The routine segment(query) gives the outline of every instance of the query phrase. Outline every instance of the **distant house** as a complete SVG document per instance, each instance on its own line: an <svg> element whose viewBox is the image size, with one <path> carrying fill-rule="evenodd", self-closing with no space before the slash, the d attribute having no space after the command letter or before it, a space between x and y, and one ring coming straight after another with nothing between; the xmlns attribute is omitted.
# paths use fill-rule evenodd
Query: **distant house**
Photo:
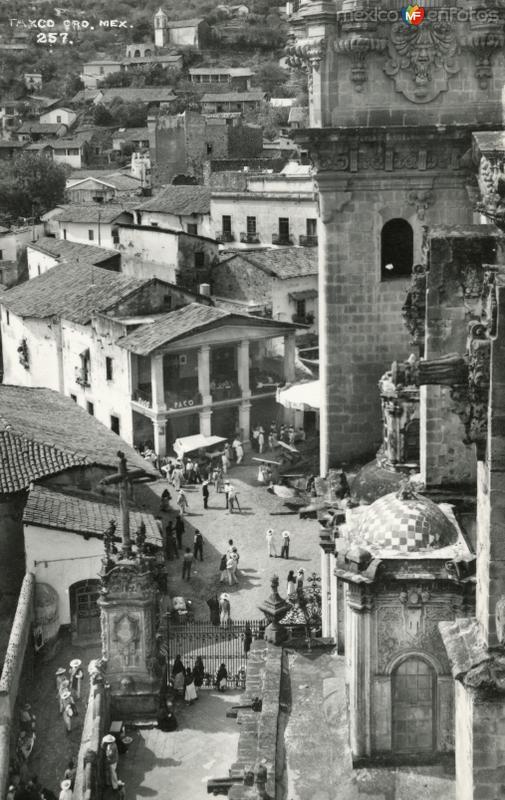
<svg viewBox="0 0 505 800"><path fill-rule="evenodd" d="M310 325L313 332L317 332L318 286L318 257L317 250L300 247L286 247L288 248L250 251L225 256L211 268L211 288L213 296L254 304L264 309L273 319L289 321L298 324Z"/></svg>
<svg viewBox="0 0 505 800"><path fill-rule="evenodd" d="M93 202L106 203L124 198L133 198L139 191L142 184L140 179L121 171L113 172L105 170L80 170L70 174L67 181L65 194L68 202L79 204Z"/></svg>
<svg viewBox="0 0 505 800"><path fill-rule="evenodd" d="M11 160L23 150L25 146L25 142L20 142L16 140L10 140L0 139L0 160Z"/></svg>
<svg viewBox="0 0 505 800"><path fill-rule="evenodd" d="M140 205L135 210L135 223L141 225L156 226L181 230L191 234L211 237L210 206L211 192L207 187L201 186L180 185L176 186L172 185Z"/></svg>
<svg viewBox="0 0 505 800"><path fill-rule="evenodd" d="M258 109L262 102L266 100L267 94L261 90L257 89L247 92L230 92L219 94L205 93L200 100L202 113L245 112L249 110L253 110Z"/></svg>
<svg viewBox="0 0 505 800"><path fill-rule="evenodd" d="M10 136L15 129L19 126L24 110L23 104L21 101L13 100L4 100L0 102L0 124L2 132L2 136Z"/></svg>
<svg viewBox="0 0 505 800"><path fill-rule="evenodd" d="M308 120L308 108L299 106L292 106L289 112L288 123L289 129L297 129L307 127L309 123Z"/></svg>
<svg viewBox="0 0 505 800"><path fill-rule="evenodd" d="M88 203L80 205L70 205L55 209L42 216L42 221L49 221L49 232L53 233L56 225L59 238L75 242L90 243L111 249L115 249L119 243L118 228L120 222L128 223L133 221L133 215L132 204L111 204L101 205L97 203Z"/></svg>
<svg viewBox="0 0 505 800"><path fill-rule="evenodd" d="M82 72L80 76L86 90L92 90L97 88L99 82L103 80L107 75L121 71L121 64L120 60L112 59L103 59L95 60L84 63Z"/></svg>
<svg viewBox="0 0 505 800"><path fill-rule="evenodd" d="M97 88L99 83L105 79L108 75L119 72L132 70L136 71L151 67L157 64L167 69L180 70L183 65L183 60L181 55L176 54L154 55L148 46L143 47L143 55L139 45L132 45L127 47L127 53L139 53L139 55L129 55L121 59L104 59L87 62L83 65L83 71L80 77L86 90L92 90Z"/></svg>
<svg viewBox="0 0 505 800"><path fill-rule="evenodd" d="M211 30L207 22L202 18L196 18L176 20L170 20L161 7L154 16L154 38L156 47L161 48L173 45L194 47L198 49L204 45L210 38Z"/></svg>
<svg viewBox="0 0 505 800"><path fill-rule="evenodd" d="M250 68L205 67L189 68L190 81L197 86L210 84L222 86L228 86L232 89L240 92L249 91L251 87L251 80L255 73Z"/></svg>
<svg viewBox="0 0 505 800"><path fill-rule="evenodd" d="M131 43L126 45L126 58L148 58L154 55L155 50L155 46L154 42L144 42L142 43Z"/></svg>
<svg viewBox="0 0 505 800"><path fill-rule="evenodd" d="M16 136L20 142L36 142L42 140L55 139L64 135L67 131L67 125L60 123L37 122L25 121L16 132Z"/></svg>
<svg viewBox="0 0 505 800"><path fill-rule="evenodd" d="M29 279L32 279L61 263L75 264L80 262L97 265L103 268L118 272L120 271L121 261L119 253L114 250L110 250L92 245L73 242L66 240L49 237L43 237L27 246L27 258Z"/></svg>
<svg viewBox="0 0 505 800"><path fill-rule="evenodd" d="M41 89L42 85L42 73L24 73L23 77L25 86L28 90L37 90Z"/></svg>
<svg viewBox="0 0 505 800"><path fill-rule="evenodd" d="M137 150L148 149L151 145L154 136L148 128L125 128L117 131L113 134L112 141L112 150L121 151L125 144L131 144Z"/></svg>
<svg viewBox="0 0 505 800"><path fill-rule="evenodd" d="M90 99L96 105L100 103L107 107L114 99L120 98L126 102L136 102L155 107L169 109L171 104L177 99L173 92L169 87L144 87L140 88L126 87L127 88L98 89ZM86 99L85 95L82 99Z"/></svg>
<svg viewBox="0 0 505 800"><path fill-rule="evenodd" d="M28 97L23 99L23 103L28 106L29 112L32 116L38 117L45 111L56 106L61 100L57 98L53 98L40 95L29 95Z"/></svg>
<svg viewBox="0 0 505 800"><path fill-rule="evenodd" d="M72 110L66 107L58 106L42 113L39 117L39 123L61 124L65 125L69 130L77 118L77 114Z"/></svg>
<svg viewBox="0 0 505 800"><path fill-rule="evenodd" d="M80 169L85 165L88 159L88 154L90 143L93 137L93 131L84 131L73 134L73 136L60 138L51 145L53 150L53 158L56 163L66 164L74 169Z"/></svg>
<svg viewBox="0 0 505 800"><path fill-rule="evenodd" d="M0 284L8 288L17 283L22 274L22 262L21 257L27 249L27 245L32 243L39 238L43 230L41 225L25 225L25 226L9 228L0 227Z"/></svg>

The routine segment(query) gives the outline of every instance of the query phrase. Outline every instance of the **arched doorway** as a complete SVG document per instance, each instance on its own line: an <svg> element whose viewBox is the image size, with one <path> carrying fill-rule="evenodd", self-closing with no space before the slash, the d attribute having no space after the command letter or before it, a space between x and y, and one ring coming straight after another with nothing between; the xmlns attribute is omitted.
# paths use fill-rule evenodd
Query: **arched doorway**
<svg viewBox="0 0 505 800"><path fill-rule="evenodd" d="M97 602L100 592L100 581L95 579L89 579L74 584L69 588L72 628L76 641L81 642L97 641L100 637L100 609Z"/></svg>
<svg viewBox="0 0 505 800"><path fill-rule="evenodd" d="M435 734L436 726L435 698L436 700L436 675L430 664L420 657L412 656L403 660L392 675L392 691L393 753L425 754L433 752L436 748Z"/></svg>

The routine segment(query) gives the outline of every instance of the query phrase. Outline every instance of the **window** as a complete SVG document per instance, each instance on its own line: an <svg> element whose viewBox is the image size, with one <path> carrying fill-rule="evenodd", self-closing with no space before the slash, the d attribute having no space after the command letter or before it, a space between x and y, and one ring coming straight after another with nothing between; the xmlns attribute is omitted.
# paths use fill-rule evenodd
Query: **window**
<svg viewBox="0 0 505 800"><path fill-rule="evenodd" d="M88 231L88 239L89 241L93 241L94 239L94 230L90 229Z"/></svg>
<svg viewBox="0 0 505 800"><path fill-rule="evenodd" d="M57 123L61 123L62 121L61 115L57 115L56 119Z"/></svg>
<svg viewBox="0 0 505 800"><path fill-rule="evenodd" d="M110 427L112 431L118 435L120 435L120 420L118 416L112 415L110 417Z"/></svg>
<svg viewBox="0 0 505 800"><path fill-rule="evenodd" d="M0 250L0 260L3 260L3 250Z"/></svg>
<svg viewBox="0 0 505 800"><path fill-rule="evenodd" d="M279 239L285 241L289 239L289 218L279 218L278 223Z"/></svg>
<svg viewBox="0 0 505 800"><path fill-rule="evenodd" d="M306 299L296 300L296 315L304 318L306 315Z"/></svg>
<svg viewBox="0 0 505 800"><path fill-rule="evenodd" d="M187 226L187 231L189 234L196 235L198 234L198 225L195 223L188 223Z"/></svg>
<svg viewBox="0 0 505 800"><path fill-rule="evenodd" d="M106 371L106 380L108 381L112 381L113 379L113 359L110 357L106 357L105 361Z"/></svg>
<svg viewBox="0 0 505 800"><path fill-rule="evenodd" d="M67 238L67 229L63 229L63 239L66 240Z"/></svg>
<svg viewBox="0 0 505 800"><path fill-rule="evenodd" d="M251 216L247 216L247 234L250 235L255 235L256 233L256 217Z"/></svg>
<svg viewBox="0 0 505 800"><path fill-rule="evenodd" d="M159 223L158 222L150 221L150 226L153 227L159 227Z"/></svg>
<svg viewBox="0 0 505 800"><path fill-rule="evenodd" d="M170 294L166 294L164 297L164 304L165 306L169 311L172 307L172 297Z"/></svg>
<svg viewBox="0 0 505 800"><path fill-rule="evenodd" d="M204 252L195 252L194 255L194 263L195 269L200 269L204 268L205 264Z"/></svg>
<svg viewBox="0 0 505 800"><path fill-rule="evenodd" d="M213 151L213 147L212 143L206 143L206 151L208 155L211 155Z"/></svg>
<svg viewBox="0 0 505 800"><path fill-rule="evenodd" d="M389 280L404 277L410 277L413 263L413 231L411 226L406 220L399 218L394 218L384 225L381 232L381 280Z"/></svg>
<svg viewBox="0 0 505 800"><path fill-rule="evenodd" d="M87 410L90 415L94 415L94 406L93 402L87 401Z"/></svg>
<svg viewBox="0 0 505 800"><path fill-rule="evenodd" d="M312 237L317 235L317 219L313 218L307 218L306 223L306 236Z"/></svg>
<svg viewBox="0 0 505 800"><path fill-rule="evenodd" d="M436 711L436 699L435 695L436 677L432 667L423 660L417 657L409 657L396 669L392 676L392 711L393 733L393 750L398 753L431 753L435 750Z"/></svg>
<svg viewBox="0 0 505 800"><path fill-rule="evenodd" d="M70 394L70 398L76 403L77 403L77 399L76 395L72 394Z"/></svg>
<svg viewBox="0 0 505 800"><path fill-rule="evenodd" d="M222 233L225 234L231 234L231 216L229 215L223 215L222 218Z"/></svg>
<svg viewBox="0 0 505 800"><path fill-rule="evenodd" d="M39 276L41 273L41 269L40 265L37 266L38 274Z"/></svg>

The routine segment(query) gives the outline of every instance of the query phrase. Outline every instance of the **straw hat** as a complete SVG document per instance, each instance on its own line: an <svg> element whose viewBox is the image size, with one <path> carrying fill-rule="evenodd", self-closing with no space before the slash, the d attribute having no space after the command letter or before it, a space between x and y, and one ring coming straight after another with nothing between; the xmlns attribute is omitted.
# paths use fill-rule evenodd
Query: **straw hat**
<svg viewBox="0 0 505 800"><path fill-rule="evenodd" d="M71 780L67 779L66 779L61 782L60 787L63 790L67 790L71 788Z"/></svg>
<svg viewBox="0 0 505 800"><path fill-rule="evenodd" d="M61 699L64 700L65 700L71 697L72 696L70 691L64 691L61 695Z"/></svg>
<svg viewBox="0 0 505 800"><path fill-rule="evenodd" d="M74 660L70 661L70 667L74 669L75 669L79 668L82 664L82 661L79 659L72 659Z"/></svg>
<svg viewBox="0 0 505 800"><path fill-rule="evenodd" d="M110 744L115 743L116 739L111 733L105 735L102 739L102 744Z"/></svg>
<svg viewBox="0 0 505 800"><path fill-rule="evenodd" d="M62 675L66 673L66 669L62 667L61 667L57 669L56 673L57 677L58 675Z"/></svg>

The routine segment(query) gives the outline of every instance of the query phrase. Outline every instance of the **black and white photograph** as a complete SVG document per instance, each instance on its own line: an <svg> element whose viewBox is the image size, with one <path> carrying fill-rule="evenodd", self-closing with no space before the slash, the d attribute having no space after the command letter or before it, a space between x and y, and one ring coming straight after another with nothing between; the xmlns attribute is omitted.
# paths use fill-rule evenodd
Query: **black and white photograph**
<svg viewBox="0 0 505 800"><path fill-rule="evenodd" d="M433 0L430 5L383 0L143 0L0 0L0 800L205 800L496 800L505 799L505 0Z"/></svg>

